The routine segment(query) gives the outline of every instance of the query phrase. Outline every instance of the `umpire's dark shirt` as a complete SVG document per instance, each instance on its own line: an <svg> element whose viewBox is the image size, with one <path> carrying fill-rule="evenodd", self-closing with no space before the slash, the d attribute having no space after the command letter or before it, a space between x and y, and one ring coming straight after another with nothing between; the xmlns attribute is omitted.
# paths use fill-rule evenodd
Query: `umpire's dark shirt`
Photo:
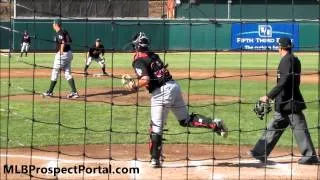
<svg viewBox="0 0 320 180"><path fill-rule="evenodd" d="M304 100L299 88L300 84L301 63L298 58L291 53L289 53L283 56L278 67L277 74L277 85L269 92L267 96L272 99L275 99L275 111L282 113L295 113L300 112L304 109L306 109L306 104L305 106Z"/></svg>

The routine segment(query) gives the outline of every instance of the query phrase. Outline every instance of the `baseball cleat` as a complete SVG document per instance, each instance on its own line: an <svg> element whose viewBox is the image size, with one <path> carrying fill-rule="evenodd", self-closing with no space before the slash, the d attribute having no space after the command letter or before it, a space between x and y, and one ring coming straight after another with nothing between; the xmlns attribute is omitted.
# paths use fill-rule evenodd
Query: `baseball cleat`
<svg viewBox="0 0 320 180"><path fill-rule="evenodd" d="M315 156L313 156L308 158L304 157L298 160L298 164L307 165L314 165L319 163L319 161L317 157Z"/></svg>
<svg viewBox="0 0 320 180"><path fill-rule="evenodd" d="M54 94L49 92L45 92L40 95L43 97L52 97L53 95Z"/></svg>
<svg viewBox="0 0 320 180"><path fill-rule="evenodd" d="M255 159L260 161L262 163L266 163L267 161L265 156L264 155L260 155L255 152L254 150L250 150L248 153L248 155Z"/></svg>
<svg viewBox="0 0 320 180"><path fill-rule="evenodd" d="M154 168L159 168L160 166L160 160L158 159L151 159L151 166Z"/></svg>
<svg viewBox="0 0 320 180"><path fill-rule="evenodd" d="M223 120L219 119L214 119L213 121L216 125L215 132L219 135L226 138L228 135L228 130Z"/></svg>
<svg viewBox="0 0 320 180"><path fill-rule="evenodd" d="M68 93L67 98L71 98L76 99L74 98L79 98L79 96L77 92L73 92L69 94Z"/></svg>
<svg viewBox="0 0 320 180"><path fill-rule="evenodd" d="M109 76L109 73L105 72L101 74L103 75L101 76Z"/></svg>

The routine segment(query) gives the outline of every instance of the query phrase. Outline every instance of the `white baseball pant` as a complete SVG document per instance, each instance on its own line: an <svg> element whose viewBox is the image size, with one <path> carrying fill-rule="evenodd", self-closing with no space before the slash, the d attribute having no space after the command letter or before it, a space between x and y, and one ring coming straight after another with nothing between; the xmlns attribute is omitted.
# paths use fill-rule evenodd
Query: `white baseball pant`
<svg viewBox="0 0 320 180"><path fill-rule="evenodd" d="M175 82L177 81L172 80L167 82L166 83L166 84L156 89L152 92L151 103L151 120L152 132L156 133L157 134L162 135L163 131L163 128L166 123L167 117L170 109L173 112L177 120L180 121L184 120L185 121L189 121L189 115L184 101L182 95L181 90L179 84Z"/></svg>
<svg viewBox="0 0 320 180"><path fill-rule="evenodd" d="M51 81L57 81L60 70L63 70L65 75L65 78L68 80L72 79L71 68L71 64L73 57L72 52L70 51L66 52L63 52L63 54L60 54L60 52L56 53L55 56L55 60L54 60L52 72L51 77Z"/></svg>
<svg viewBox="0 0 320 180"><path fill-rule="evenodd" d="M91 57L88 57L86 64L87 66L91 66L89 65L91 64L93 60L97 62L100 66L101 67L103 67L105 63L105 59L102 57L94 58L90 56Z"/></svg>
<svg viewBox="0 0 320 180"><path fill-rule="evenodd" d="M30 46L29 43L23 42L21 48L21 53L24 52L28 52Z"/></svg>

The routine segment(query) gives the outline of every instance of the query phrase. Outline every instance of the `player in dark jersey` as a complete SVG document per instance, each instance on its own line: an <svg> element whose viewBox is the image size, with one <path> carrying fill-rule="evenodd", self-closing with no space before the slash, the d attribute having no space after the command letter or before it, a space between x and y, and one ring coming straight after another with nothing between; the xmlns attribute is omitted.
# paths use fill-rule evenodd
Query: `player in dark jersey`
<svg viewBox="0 0 320 180"><path fill-rule="evenodd" d="M108 75L107 71L106 73L105 61L104 54L105 52L104 47L101 41L101 39L97 38L94 45L90 48L88 53L87 56L88 57L86 61L86 65L84 69L85 76L86 75L88 75L88 73L87 71L92 61L96 61L100 66L102 70L102 75Z"/></svg>
<svg viewBox="0 0 320 180"><path fill-rule="evenodd" d="M302 157L298 161L299 164L314 164L318 163L318 159L312 141L307 125L303 110L307 108L300 90L301 76L301 64L299 58L294 55L292 51L293 44L289 38L284 37L279 39L279 46L278 51L281 58L278 68L277 79L277 84L267 95L260 98L261 102L266 102L270 99L275 99L275 112L273 117L267 128L252 150L249 153L252 157L261 161L262 162L266 162L267 158L288 126L291 126L296 142L299 147Z"/></svg>
<svg viewBox="0 0 320 180"><path fill-rule="evenodd" d="M69 84L71 88L71 93L67 95L67 98L78 98L79 96L76 89L74 80L71 73L71 64L73 57L73 55L71 49L71 45L72 40L68 32L64 29L62 29L60 19L55 19L53 25L53 29L55 30L56 34L55 40L56 42L56 52L52 70L50 87L49 88L46 92L41 95L46 96L53 96L53 90L56 84L60 70L64 70L65 77Z"/></svg>
<svg viewBox="0 0 320 180"><path fill-rule="evenodd" d="M132 43L136 52L133 59L132 66L134 69L138 79L137 83L133 83L131 87L132 90L137 90L140 88L145 87L151 95L151 112L150 143L151 165L154 167L160 167L160 160L162 145L162 139L163 129L170 109L173 112L180 125L184 127L202 127L211 129L219 135L226 137L227 135L227 130L222 119L213 119L197 114L193 113L189 116L184 100L183 101L181 90L179 84L175 81L167 68L168 66L163 63L158 55L149 50L149 40L144 33L140 32L133 39Z"/></svg>
<svg viewBox="0 0 320 180"><path fill-rule="evenodd" d="M27 57L27 54L29 50L31 44L31 40L29 35L27 31L24 31L23 36L22 34L21 45L21 52L20 56L21 58L24 52L26 57Z"/></svg>

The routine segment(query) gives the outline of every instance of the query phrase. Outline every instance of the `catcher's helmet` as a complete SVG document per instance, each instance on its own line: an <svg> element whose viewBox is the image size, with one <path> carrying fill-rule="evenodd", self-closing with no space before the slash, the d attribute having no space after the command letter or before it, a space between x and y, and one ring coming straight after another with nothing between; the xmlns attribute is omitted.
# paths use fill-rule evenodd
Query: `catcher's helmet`
<svg viewBox="0 0 320 180"><path fill-rule="evenodd" d="M148 50L150 43L150 42L148 38L145 34L146 33L140 32L136 34L132 39L132 44L134 49L137 50Z"/></svg>

